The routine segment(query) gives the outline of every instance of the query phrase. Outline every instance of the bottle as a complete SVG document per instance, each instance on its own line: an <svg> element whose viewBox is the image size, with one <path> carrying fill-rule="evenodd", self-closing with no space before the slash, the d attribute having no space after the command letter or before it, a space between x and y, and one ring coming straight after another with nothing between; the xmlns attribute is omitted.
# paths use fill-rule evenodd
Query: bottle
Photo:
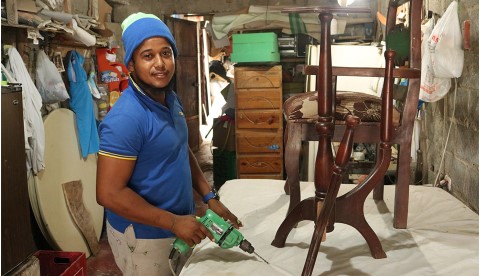
<svg viewBox="0 0 480 276"><path fill-rule="evenodd" d="M99 121L103 120L107 113L109 108L109 99L107 91L106 91L105 87L99 86L98 88L100 96L100 100L99 98L97 102L98 108L98 117Z"/></svg>

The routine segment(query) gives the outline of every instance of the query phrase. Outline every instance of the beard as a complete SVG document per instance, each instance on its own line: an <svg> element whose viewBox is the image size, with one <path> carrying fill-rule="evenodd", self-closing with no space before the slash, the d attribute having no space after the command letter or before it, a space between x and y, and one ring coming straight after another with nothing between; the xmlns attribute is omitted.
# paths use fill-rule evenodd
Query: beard
<svg viewBox="0 0 480 276"><path fill-rule="evenodd" d="M131 76L141 89L148 94L154 95L158 95L173 90L173 86L175 82L175 74L170 81L167 85L167 86L160 88L154 87L144 82L140 77L133 73Z"/></svg>

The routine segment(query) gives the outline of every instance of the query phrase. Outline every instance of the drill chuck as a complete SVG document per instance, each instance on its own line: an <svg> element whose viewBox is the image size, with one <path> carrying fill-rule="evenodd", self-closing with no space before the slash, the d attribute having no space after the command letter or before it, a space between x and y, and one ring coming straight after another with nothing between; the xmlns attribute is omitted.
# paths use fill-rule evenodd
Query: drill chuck
<svg viewBox="0 0 480 276"><path fill-rule="evenodd" d="M251 254L253 253L254 254L266 263L269 264L269 262L267 261L262 257L256 253L254 252L254 248L249 241L248 241L244 239L240 244L239 247L244 251Z"/></svg>
<svg viewBox="0 0 480 276"><path fill-rule="evenodd" d="M244 251L251 254L254 252L254 248L251 244L250 242L245 239L240 243L239 247Z"/></svg>

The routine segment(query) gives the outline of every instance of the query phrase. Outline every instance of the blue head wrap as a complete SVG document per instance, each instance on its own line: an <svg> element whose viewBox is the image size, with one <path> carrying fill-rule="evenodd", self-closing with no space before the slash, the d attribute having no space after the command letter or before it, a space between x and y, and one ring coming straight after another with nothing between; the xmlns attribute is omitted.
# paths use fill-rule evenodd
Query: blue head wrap
<svg viewBox="0 0 480 276"><path fill-rule="evenodd" d="M147 14L139 12L129 16L122 22L121 26L123 30L122 37L125 52L124 61L125 65L127 66L132 57L133 53L138 46L145 40L152 37L163 37L170 43L174 53L175 58L178 53L175 40L172 34L163 21L162 21L156 16L152 14Z"/></svg>

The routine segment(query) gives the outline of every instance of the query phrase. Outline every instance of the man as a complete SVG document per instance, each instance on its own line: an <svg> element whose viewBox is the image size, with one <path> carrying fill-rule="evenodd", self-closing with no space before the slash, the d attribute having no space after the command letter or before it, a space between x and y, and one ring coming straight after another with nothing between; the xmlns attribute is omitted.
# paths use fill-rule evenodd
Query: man
<svg viewBox="0 0 480 276"><path fill-rule="evenodd" d="M137 13L129 16L122 24L122 38L125 50L124 61L130 73L129 85L99 126L100 142L97 172L97 201L106 208L108 239L117 264L125 275L169 275L168 257L174 237L179 237L191 246L197 244L206 237L213 239L211 233L194 218L194 209L193 188L197 191L212 210L222 217L229 220L237 228L241 226L237 218L220 202L215 190L211 189L188 145L187 125L179 98L172 89L172 80L175 70L175 58L178 54L175 41L167 26L157 17L151 14Z"/></svg>

